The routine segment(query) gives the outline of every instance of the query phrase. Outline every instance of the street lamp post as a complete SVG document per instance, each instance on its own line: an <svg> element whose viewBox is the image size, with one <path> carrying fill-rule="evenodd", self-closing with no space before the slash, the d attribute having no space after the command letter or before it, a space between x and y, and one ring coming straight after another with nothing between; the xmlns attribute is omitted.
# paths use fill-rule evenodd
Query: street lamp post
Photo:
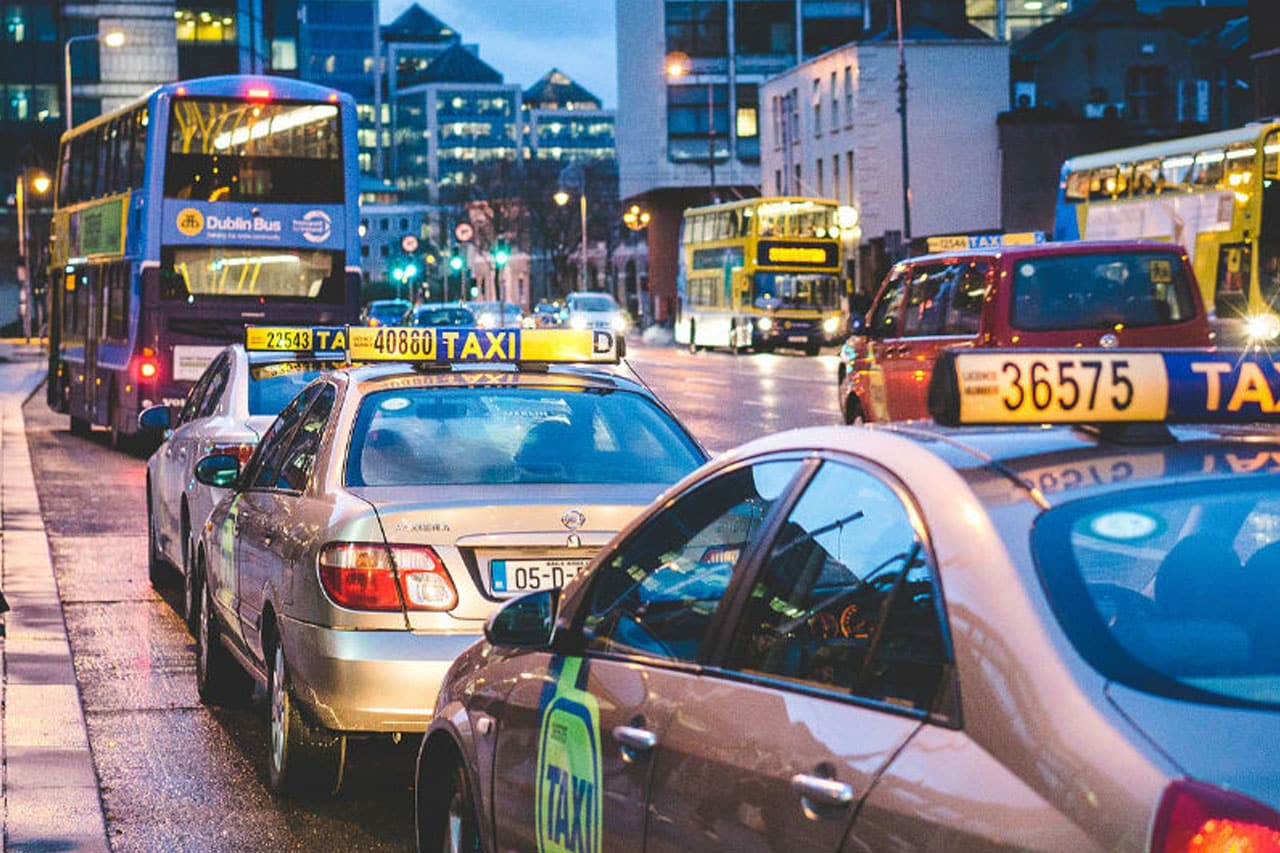
<svg viewBox="0 0 1280 853"><path fill-rule="evenodd" d="M575 164L575 170L580 174L579 193L581 258L580 269L580 290L584 292L588 290L587 278L587 253L588 249L587 216L587 198L585 173L581 168L581 164ZM553 200L560 206L565 206L570 198L570 194L563 189L554 193Z"/></svg>
<svg viewBox="0 0 1280 853"><path fill-rule="evenodd" d="M30 256L29 211L29 203L26 198L28 187L39 195L44 195L49 189L51 182L49 177L42 172L22 168L18 174L15 195L18 225L18 255L21 263L20 270L22 277L22 296L25 308L22 312L24 335L28 343L31 337L33 316L35 312L34 295L34 275Z"/></svg>
<svg viewBox="0 0 1280 853"><path fill-rule="evenodd" d="M88 34L68 37L64 43L64 77L65 99L66 131L70 131L73 127L72 110L72 83L71 60L71 45L76 42L91 41L97 41L103 43L112 48L121 47L125 42L125 34L121 31L114 31L104 34Z"/></svg>

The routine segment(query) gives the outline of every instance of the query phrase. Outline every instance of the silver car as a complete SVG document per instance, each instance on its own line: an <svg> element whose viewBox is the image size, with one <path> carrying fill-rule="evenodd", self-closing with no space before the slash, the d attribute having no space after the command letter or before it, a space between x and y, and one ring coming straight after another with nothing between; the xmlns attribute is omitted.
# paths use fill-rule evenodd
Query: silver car
<svg viewBox="0 0 1280 853"><path fill-rule="evenodd" d="M272 353L247 353L242 344L230 345L215 357L188 394L176 417L167 406L155 406L140 415L143 427L165 431L165 439L147 462L146 487L149 547L148 560L151 584L161 586L172 582L176 569L184 584L184 617L194 620L193 592L189 562L196 536L215 503L227 490L199 483L192 474L199 458L213 454L231 454L246 462L263 433L286 403L319 374L324 365L313 361L297 361Z"/></svg>
<svg viewBox="0 0 1280 853"><path fill-rule="evenodd" d="M627 332L631 324L627 315L609 293L601 292L576 292L568 294L565 300L565 317L564 324L573 329L597 329L619 334Z"/></svg>
<svg viewBox="0 0 1280 853"><path fill-rule="evenodd" d="M1061 350L1043 355L994 350L953 356L963 391L931 395L944 422L952 401L979 413L961 422L1028 424L947 428L925 424L807 429L763 438L723 455L669 491L615 540L566 589L531 593L504 606L449 673L420 752L416 790L419 849L674 851L1280 851L1280 772L1274 745L1280 725L1280 439L1274 429L1280 375L1268 354ZM1264 420L1263 426L1164 426L1164 421Z"/></svg>
<svg viewBox="0 0 1280 853"><path fill-rule="evenodd" d="M334 370L311 384L283 410L243 470L232 456L211 456L197 466L197 478L230 484L233 491L214 508L198 542L195 565L199 620L197 675L200 697L211 704L244 692L252 679L267 688L270 718L269 778L277 790L339 784L348 736L421 732L427 726L440 681L454 657L480 637L484 621L505 598L526 591L561 586L661 491L707 458L693 438L643 385L605 370L564 367L459 366L425 369L400 363ZM462 330L459 335L508 334Z"/></svg>

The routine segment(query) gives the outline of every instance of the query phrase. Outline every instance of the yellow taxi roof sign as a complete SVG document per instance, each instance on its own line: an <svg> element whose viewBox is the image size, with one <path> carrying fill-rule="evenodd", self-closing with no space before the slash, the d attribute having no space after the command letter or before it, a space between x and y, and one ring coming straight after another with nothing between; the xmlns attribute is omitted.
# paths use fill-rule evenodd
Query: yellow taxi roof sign
<svg viewBox="0 0 1280 853"><path fill-rule="evenodd" d="M443 364L472 363L535 363L546 364L617 363L622 356L623 340L612 332L599 330L451 327L349 327L348 356L353 361L401 361Z"/></svg>
<svg viewBox="0 0 1280 853"><path fill-rule="evenodd" d="M320 358L346 358L347 336L347 326L259 326L251 325L245 327L245 349L249 352L270 352L294 355L303 353Z"/></svg>

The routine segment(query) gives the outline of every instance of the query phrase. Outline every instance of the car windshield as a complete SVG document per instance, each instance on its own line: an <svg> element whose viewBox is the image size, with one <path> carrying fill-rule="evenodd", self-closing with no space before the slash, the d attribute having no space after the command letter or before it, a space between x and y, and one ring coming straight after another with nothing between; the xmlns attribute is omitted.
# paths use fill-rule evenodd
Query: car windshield
<svg viewBox="0 0 1280 853"><path fill-rule="evenodd" d="M609 312L618 310L618 306L612 297L606 294L594 294L590 295L575 296L570 303L571 310L589 312Z"/></svg>
<svg viewBox="0 0 1280 853"><path fill-rule="evenodd" d="M321 368L314 365L296 363L253 365L250 370L250 381L248 385L248 405L250 416L276 415L308 384L320 374Z"/></svg>
<svg viewBox="0 0 1280 853"><path fill-rule="evenodd" d="M346 471L347 486L472 485L514 483L672 483L704 461L700 452L670 416L642 395L625 391L527 387L482 386L473 388L425 388L388 390L372 393L362 400L353 431Z"/></svg>
<svg viewBox="0 0 1280 853"><path fill-rule="evenodd" d="M1162 325L1189 321L1196 314L1192 288L1179 257L1168 253L1108 252L1100 253L1029 257L1014 262L1012 326L1024 330L1059 330Z"/></svg>
<svg viewBox="0 0 1280 853"><path fill-rule="evenodd" d="M1192 698L1280 705L1280 633L1275 630L1275 616L1280 610L1280 487L1273 476L1258 476L1184 484L1171 492L1167 487L1134 489L1065 504L1044 514L1034 528L1033 543L1038 568L1056 614L1078 649L1103 675L1138 688L1174 695L1192 692Z"/></svg>
<svg viewBox="0 0 1280 853"><path fill-rule="evenodd" d="M755 307L763 309L831 309L839 307L840 296L839 279L835 275L758 272L754 276L755 288L753 303Z"/></svg>
<svg viewBox="0 0 1280 853"><path fill-rule="evenodd" d="M445 307L441 308L420 308L415 310L413 320L414 325L422 327L451 326L468 326L476 324L475 316L469 309L460 307Z"/></svg>

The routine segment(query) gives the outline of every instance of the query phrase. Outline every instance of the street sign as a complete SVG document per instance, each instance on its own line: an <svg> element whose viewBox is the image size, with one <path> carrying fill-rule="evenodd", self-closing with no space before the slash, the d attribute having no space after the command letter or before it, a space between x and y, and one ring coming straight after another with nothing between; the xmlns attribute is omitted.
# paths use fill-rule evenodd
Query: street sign
<svg viewBox="0 0 1280 853"><path fill-rule="evenodd" d="M454 233L455 239L460 243L467 243L472 241L474 237L474 227L468 222L460 222L455 226Z"/></svg>
<svg viewBox="0 0 1280 853"><path fill-rule="evenodd" d="M400 244L402 251L409 254L416 252L419 246L419 240L414 234L406 234L401 239Z"/></svg>

